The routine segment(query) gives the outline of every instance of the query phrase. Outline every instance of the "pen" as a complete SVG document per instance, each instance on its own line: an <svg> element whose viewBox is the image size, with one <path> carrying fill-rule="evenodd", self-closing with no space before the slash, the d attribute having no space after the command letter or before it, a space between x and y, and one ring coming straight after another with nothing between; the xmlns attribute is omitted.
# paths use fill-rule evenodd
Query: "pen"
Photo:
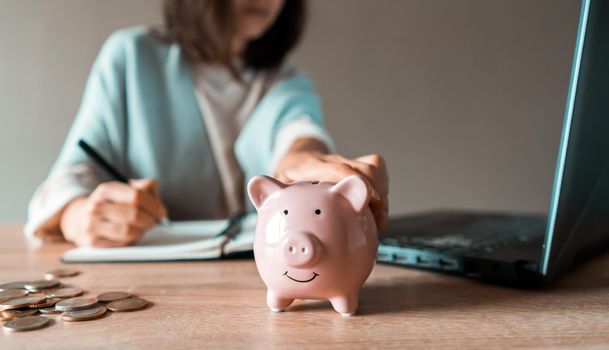
<svg viewBox="0 0 609 350"><path fill-rule="evenodd" d="M78 142L78 146L97 164L101 167L110 175L117 181L127 184L129 183L128 178L123 175L115 168L111 165L96 151L87 143L81 138ZM158 222L164 225L169 224L169 220L166 218L161 218Z"/></svg>
<svg viewBox="0 0 609 350"><path fill-rule="evenodd" d="M240 231L244 218L251 213L246 212L242 212L235 215L230 218L228 223L224 230L222 230L218 235L217 233L216 237L224 236L230 239L234 238Z"/></svg>

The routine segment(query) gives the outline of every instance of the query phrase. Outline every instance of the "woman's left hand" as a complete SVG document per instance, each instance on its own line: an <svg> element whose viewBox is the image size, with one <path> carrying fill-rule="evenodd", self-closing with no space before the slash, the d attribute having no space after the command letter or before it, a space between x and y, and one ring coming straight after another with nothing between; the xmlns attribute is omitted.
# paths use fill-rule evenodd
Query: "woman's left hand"
<svg viewBox="0 0 609 350"><path fill-rule="evenodd" d="M280 181L287 183L298 181L312 180L334 182L338 182L348 176L353 175L360 175L368 181L372 189L372 193L369 205L379 229L387 228L388 220L388 176L385 162L380 155L375 154L349 159L336 154L328 154L315 150L298 150L288 152L279 165L274 175Z"/></svg>

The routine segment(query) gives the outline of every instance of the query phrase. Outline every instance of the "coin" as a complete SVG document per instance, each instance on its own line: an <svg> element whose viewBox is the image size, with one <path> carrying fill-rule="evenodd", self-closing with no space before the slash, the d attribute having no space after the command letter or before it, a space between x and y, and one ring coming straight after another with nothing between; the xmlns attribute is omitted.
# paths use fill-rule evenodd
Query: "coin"
<svg viewBox="0 0 609 350"><path fill-rule="evenodd" d="M134 311L139 310L144 308L148 305L148 301L138 298L130 298L114 301L108 304L107 307L109 310L117 312L123 312Z"/></svg>
<svg viewBox="0 0 609 350"><path fill-rule="evenodd" d="M9 290L0 291L0 302L18 297L24 296L28 294L29 292L25 290L17 289L7 289Z"/></svg>
<svg viewBox="0 0 609 350"><path fill-rule="evenodd" d="M130 295L132 294L125 292L108 292L100 294L97 298L101 302L110 302L118 300L126 299L132 296Z"/></svg>
<svg viewBox="0 0 609 350"><path fill-rule="evenodd" d="M98 303L98 299L94 297L74 297L76 298L65 299L54 305L58 310L65 311L69 311L83 309L92 307Z"/></svg>
<svg viewBox="0 0 609 350"><path fill-rule="evenodd" d="M45 278L50 279L61 278L72 277L78 275L80 272L76 270L60 268L49 271L45 273Z"/></svg>
<svg viewBox="0 0 609 350"><path fill-rule="evenodd" d="M25 284L29 282L26 281L15 281L17 282L12 282L1 284L0 285L0 291L16 289L25 289Z"/></svg>
<svg viewBox="0 0 609 350"><path fill-rule="evenodd" d="M67 287L48 292L47 295L48 298L72 298L80 295L84 292L80 289L71 287Z"/></svg>
<svg viewBox="0 0 609 350"><path fill-rule="evenodd" d="M6 322L4 325L4 328L14 331L26 331L33 330L41 328L45 326L49 323L49 319L45 317L41 316L29 316L25 317L19 318Z"/></svg>
<svg viewBox="0 0 609 350"><path fill-rule="evenodd" d="M79 321L84 321L96 319L101 317L105 314L107 310L105 306L99 306L80 310L69 311L62 313L61 316L62 320L70 322Z"/></svg>
<svg viewBox="0 0 609 350"><path fill-rule="evenodd" d="M63 299L59 298L50 298L46 297L48 298L44 301L40 303L36 304L31 304L29 307L33 309L37 309L50 307L55 305L55 304Z"/></svg>
<svg viewBox="0 0 609 350"><path fill-rule="evenodd" d="M6 321L11 320L17 317L7 312L11 310L3 310L5 311L0 311L0 321Z"/></svg>
<svg viewBox="0 0 609 350"><path fill-rule="evenodd" d="M27 307L32 304L38 304L46 300L46 297L42 295L29 295L25 296L16 298L4 301L0 303L0 310L16 309L24 307Z"/></svg>
<svg viewBox="0 0 609 350"><path fill-rule="evenodd" d="M37 314L37 310L33 309L18 309L16 310L8 310L0 311L0 320L2 321L6 321L21 317L30 316Z"/></svg>
<svg viewBox="0 0 609 350"><path fill-rule="evenodd" d="M36 310L42 314L60 314L64 312L62 311L57 309L53 306L54 307L40 308Z"/></svg>
<svg viewBox="0 0 609 350"><path fill-rule="evenodd" d="M46 289L52 288L57 286L61 283L57 280L53 279L49 280L41 280L37 281L29 282L24 285L26 289L33 292L37 292Z"/></svg>

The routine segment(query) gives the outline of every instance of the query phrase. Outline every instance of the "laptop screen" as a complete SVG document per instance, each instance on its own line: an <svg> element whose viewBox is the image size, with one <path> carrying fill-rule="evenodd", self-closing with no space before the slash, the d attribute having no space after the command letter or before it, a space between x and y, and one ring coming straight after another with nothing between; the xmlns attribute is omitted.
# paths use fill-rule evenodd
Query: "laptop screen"
<svg viewBox="0 0 609 350"><path fill-rule="evenodd" d="M548 221L548 231L545 239L540 272L550 278L564 270L576 259L583 258L594 249L601 248L609 236L609 2L605 0L583 0L564 121Z"/></svg>

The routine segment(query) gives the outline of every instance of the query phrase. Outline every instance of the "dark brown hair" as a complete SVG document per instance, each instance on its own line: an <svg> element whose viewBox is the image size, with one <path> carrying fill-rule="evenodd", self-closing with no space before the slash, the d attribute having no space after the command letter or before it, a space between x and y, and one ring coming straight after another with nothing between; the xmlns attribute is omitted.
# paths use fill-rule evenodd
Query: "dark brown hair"
<svg viewBox="0 0 609 350"><path fill-rule="evenodd" d="M165 38L172 42L176 42L180 45L188 60L192 62L212 62L224 65L236 76L236 71L232 61L231 42L236 25L233 1L225 0L164 0ZM261 37L248 43L242 56L242 60L246 66L256 69L273 69L279 67L283 62L287 54L296 46L303 32L306 14L306 8L303 0L286 0L275 21Z"/></svg>

